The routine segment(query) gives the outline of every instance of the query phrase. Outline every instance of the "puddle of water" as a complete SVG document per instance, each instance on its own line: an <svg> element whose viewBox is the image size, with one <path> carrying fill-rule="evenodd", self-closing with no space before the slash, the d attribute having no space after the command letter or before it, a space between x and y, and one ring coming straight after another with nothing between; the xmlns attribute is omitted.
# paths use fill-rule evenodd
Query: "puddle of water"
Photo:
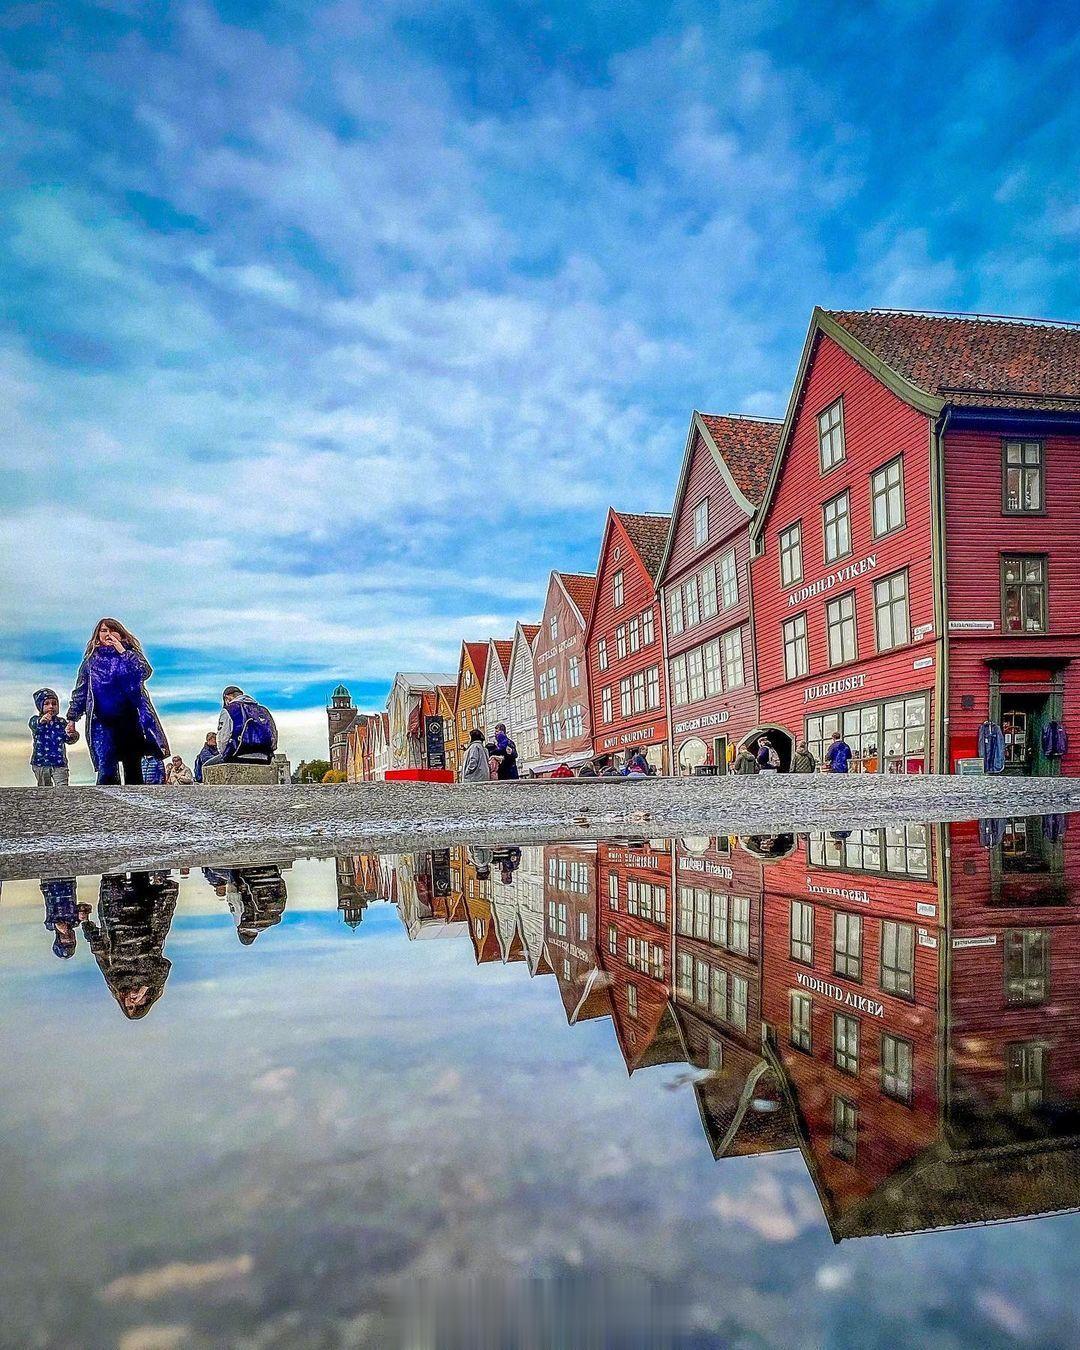
<svg viewBox="0 0 1080 1350"><path fill-rule="evenodd" d="M1080 822L1057 816L849 832L471 848L263 866L5 882L0 897L0 1344L18 1345L704 1346L718 1344L1076 1344L1080 1188Z"/></svg>

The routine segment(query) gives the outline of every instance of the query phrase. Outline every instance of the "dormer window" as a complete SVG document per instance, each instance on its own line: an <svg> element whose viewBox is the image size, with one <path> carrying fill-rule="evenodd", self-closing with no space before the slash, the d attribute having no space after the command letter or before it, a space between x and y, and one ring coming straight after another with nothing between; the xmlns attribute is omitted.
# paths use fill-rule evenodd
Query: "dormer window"
<svg viewBox="0 0 1080 1350"><path fill-rule="evenodd" d="M550 618L549 625L550 639L553 643L557 640L558 628L558 619L556 615L554 615Z"/></svg>

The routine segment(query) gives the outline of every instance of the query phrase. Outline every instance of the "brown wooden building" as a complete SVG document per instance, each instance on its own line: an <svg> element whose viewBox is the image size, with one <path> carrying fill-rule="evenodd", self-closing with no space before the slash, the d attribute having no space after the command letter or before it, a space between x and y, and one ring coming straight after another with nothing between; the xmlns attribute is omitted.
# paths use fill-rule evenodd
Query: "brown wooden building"
<svg viewBox="0 0 1080 1350"><path fill-rule="evenodd" d="M548 773L564 762L573 767L592 757L592 739L585 643L586 622L592 607L596 583L596 576L553 571L550 576L545 607L540 629L534 642L534 665L539 736L539 761L533 766L539 773Z"/></svg>

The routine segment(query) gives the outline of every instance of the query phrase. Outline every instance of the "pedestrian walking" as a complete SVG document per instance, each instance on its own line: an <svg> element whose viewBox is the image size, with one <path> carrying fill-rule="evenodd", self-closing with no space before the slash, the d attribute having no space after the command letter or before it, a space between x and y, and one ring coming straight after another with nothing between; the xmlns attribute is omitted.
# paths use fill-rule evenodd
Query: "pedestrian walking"
<svg viewBox="0 0 1080 1350"><path fill-rule="evenodd" d="M203 779L202 772L204 764L217 757L218 745L216 732L212 731L206 734L204 745L200 750L194 762L193 775L195 783L202 783Z"/></svg>
<svg viewBox="0 0 1080 1350"><path fill-rule="evenodd" d="M817 763L805 740L800 740L797 745L796 751L792 764L792 773L814 773L817 767Z"/></svg>
<svg viewBox="0 0 1080 1350"><path fill-rule="evenodd" d="M472 783L489 782L491 778L490 760L487 747L484 742L483 733L475 727L470 734L470 740L463 756L458 781Z"/></svg>
<svg viewBox="0 0 1080 1350"><path fill-rule="evenodd" d="M115 618L102 618L96 626L85 651L67 712L67 726L74 732L77 721L85 715L88 747L99 785L119 785L122 767L125 784L143 783L142 759L145 754L162 761L170 754L167 737L144 685L153 672L137 639Z"/></svg>
<svg viewBox="0 0 1080 1350"><path fill-rule="evenodd" d="M59 697L51 688L41 688L32 695L39 713L29 719L28 725L32 738L32 753L30 763L38 786L69 786L69 770L66 747L80 739L77 730L59 719Z"/></svg>
<svg viewBox="0 0 1080 1350"><path fill-rule="evenodd" d="M759 773L759 764L756 756L747 745L741 745L732 764L732 773L739 775L752 775Z"/></svg>
<svg viewBox="0 0 1080 1350"><path fill-rule="evenodd" d="M833 731L831 742L824 755L827 771L835 773L847 773L852 755L851 747L844 740L839 731Z"/></svg>
<svg viewBox="0 0 1080 1350"><path fill-rule="evenodd" d="M191 785L195 782L192 770L185 764L181 756L176 755L167 763L165 771L165 782L169 785Z"/></svg>

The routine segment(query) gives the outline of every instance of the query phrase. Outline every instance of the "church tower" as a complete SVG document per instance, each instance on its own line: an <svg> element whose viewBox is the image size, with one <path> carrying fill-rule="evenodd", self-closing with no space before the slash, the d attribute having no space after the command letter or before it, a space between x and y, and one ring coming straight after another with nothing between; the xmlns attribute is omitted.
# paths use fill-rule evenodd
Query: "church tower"
<svg viewBox="0 0 1080 1350"><path fill-rule="evenodd" d="M358 710L353 703L348 688L343 684L339 684L334 690L326 709L328 726L329 757L331 768L344 772L346 768L347 744L347 734L357 719Z"/></svg>

